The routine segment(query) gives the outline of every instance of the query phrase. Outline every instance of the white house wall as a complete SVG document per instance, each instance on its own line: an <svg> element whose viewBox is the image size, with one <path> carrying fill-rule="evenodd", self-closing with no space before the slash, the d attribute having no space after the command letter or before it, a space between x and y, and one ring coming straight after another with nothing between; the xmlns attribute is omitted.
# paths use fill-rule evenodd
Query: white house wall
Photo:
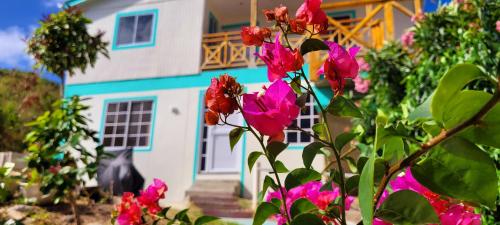
<svg viewBox="0 0 500 225"><path fill-rule="evenodd" d="M109 42L108 50L110 55L110 59L101 56L94 68L89 68L85 74L77 74L67 80L67 84L100 82L104 81L137 79L164 76L174 76L195 74L200 71L200 60L203 16L204 12L204 0L162 0L138 1L105 0L101 1L91 1L83 6L84 14L93 20L90 30L95 33L99 30L105 31L104 40ZM117 14L145 10L158 9L158 20L156 36L156 44L152 47L112 50L112 45Z"/></svg>

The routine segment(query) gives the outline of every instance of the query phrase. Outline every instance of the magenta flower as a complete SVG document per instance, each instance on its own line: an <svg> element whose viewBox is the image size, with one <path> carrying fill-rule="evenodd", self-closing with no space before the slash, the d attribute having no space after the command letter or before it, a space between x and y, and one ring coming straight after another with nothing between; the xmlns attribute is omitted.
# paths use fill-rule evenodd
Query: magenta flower
<svg viewBox="0 0 500 225"><path fill-rule="evenodd" d="M500 20L498 21L496 21L496 31L499 32L500 32Z"/></svg>
<svg viewBox="0 0 500 225"><path fill-rule="evenodd" d="M357 58L357 62L359 66L359 70L362 71L369 72L371 69L371 67L369 63L363 58L359 58L358 60Z"/></svg>
<svg viewBox="0 0 500 225"><path fill-rule="evenodd" d="M268 78L270 82L274 82L276 80L281 79L287 76L287 72L291 72L299 70L302 66L304 62L303 58L300 52L296 49L293 51L281 45L280 40L280 34L276 36L274 43L264 43L262 49L262 55L257 53L257 56L265 62L268 67Z"/></svg>
<svg viewBox="0 0 500 225"><path fill-rule="evenodd" d="M363 94L368 92L371 82L370 80L366 80L362 78L359 76L357 76L357 77L353 79L355 86L356 87L354 89L358 92Z"/></svg>
<svg viewBox="0 0 500 225"><path fill-rule="evenodd" d="M255 92L251 94L243 94L243 114L247 122L261 133L268 136L274 136L278 135L296 119L301 109L295 104L296 96L291 87L285 82L281 80L276 80L266 89L264 88L265 93L261 93Z"/></svg>
<svg viewBox="0 0 500 225"><path fill-rule="evenodd" d="M142 212L142 211L138 204L134 199L134 194L129 192L124 192L121 201L116 207L117 215L118 213L117 219L117 223L120 225L138 225L142 223L142 218L141 220Z"/></svg>
<svg viewBox="0 0 500 225"><path fill-rule="evenodd" d="M481 223L481 215L479 214L475 214L471 209L467 209L464 205L460 204L455 204L450 207L447 211L439 216L441 223L441 225L480 225Z"/></svg>
<svg viewBox="0 0 500 225"><path fill-rule="evenodd" d="M401 37L401 41L404 47L411 47L413 45L414 41L414 32L412 31L411 31L404 33Z"/></svg>
<svg viewBox="0 0 500 225"><path fill-rule="evenodd" d="M423 21L426 17L424 13L423 12L419 12L417 13L411 17L411 20L413 23L417 23Z"/></svg>
<svg viewBox="0 0 500 225"><path fill-rule="evenodd" d="M141 206L147 208L149 213L154 215L160 211L161 211L161 207L159 205L159 200L164 198L165 197L165 193L168 189L165 183L162 181L158 179L154 179L154 182L143 191L140 192L140 196L137 199L137 200Z"/></svg>
<svg viewBox="0 0 500 225"><path fill-rule="evenodd" d="M328 41L324 41L330 48L329 52L329 57L324 64L317 73L320 74L324 74L330 85L335 94L342 94L345 84L345 79L353 79L357 77L359 70L359 66L357 61L355 57L361 48L357 47L352 47L347 51L341 46L334 42Z"/></svg>

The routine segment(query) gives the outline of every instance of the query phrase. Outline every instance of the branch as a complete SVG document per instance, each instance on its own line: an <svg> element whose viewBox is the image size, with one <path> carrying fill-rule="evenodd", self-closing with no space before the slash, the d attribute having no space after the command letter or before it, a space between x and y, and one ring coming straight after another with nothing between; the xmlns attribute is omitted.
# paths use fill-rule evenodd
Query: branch
<svg viewBox="0 0 500 225"><path fill-rule="evenodd" d="M492 98L477 112L474 116L455 127L451 129L447 130L443 129L439 135L433 138L426 143L422 144L419 150L415 152L405 159L394 165L390 167L387 173L383 177L376 193L374 197L375 202L374 207L376 207L391 177L399 171L411 165L418 159L425 154L434 147L454 135L473 125L478 124L491 108L493 108L500 100L500 83L499 83L496 91Z"/></svg>

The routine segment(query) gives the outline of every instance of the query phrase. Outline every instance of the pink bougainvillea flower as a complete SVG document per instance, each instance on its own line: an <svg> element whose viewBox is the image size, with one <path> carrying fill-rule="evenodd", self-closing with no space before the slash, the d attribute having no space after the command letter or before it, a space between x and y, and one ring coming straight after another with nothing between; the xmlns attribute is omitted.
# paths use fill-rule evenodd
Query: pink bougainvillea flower
<svg viewBox="0 0 500 225"><path fill-rule="evenodd" d="M268 78L270 82L283 78L287 76L287 72L291 72L299 70L302 66L304 62L303 58L301 54L297 48L293 51L281 45L280 40L281 35L277 35L274 43L264 43L262 50L262 54L255 54L265 62L268 68Z"/></svg>
<svg viewBox="0 0 500 225"><path fill-rule="evenodd" d="M241 35L243 43L250 46L253 45L257 46L261 46L266 38L270 38L271 36L271 30L268 28L263 28L256 26L251 27L245 26L247 27L242 27L241 31Z"/></svg>
<svg viewBox="0 0 500 225"><path fill-rule="evenodd" d="M496 31L499 32L500 32L500 20L498 21L496 21Z"/></svg>
<svg viewBox="0 0 500 225"><path fill-rule="evenodd" d="M406 47L411 47L413 45L414 41L414 34L416 34L412 31L411 31L404 33L401 37L401 41L403 46Z"/></svg>
<svg viewBox="0 0 500 225"><path fill-rule="evenodd" d="M358 52L360 48L358 47L352 47L347 51L341 46L334 42L328 41L324 41L329 47L329 57L324 64L317 73L320 74L324 74L330 85L335 94L342 94L345 84L345 79L353 79L357 77L359 70L359 66L355 57Z"/></svg>
<svg viewBox="0 0 500 225"><path fill-rule="evenodd" d="M285 82L281 80L275 80L265 91L260 93L256 92L251 94L243 94L243 115L248 123L263 134L271 137L278 135L296 119L301 109L295 104L296 96L291 87Z"/></svg>
<svg viewBox="0 0 500 225"><path fill-rule="evenodd" d="M423 21L426 17L424 13L423 12L419 12L417 13L411 17L411 20L413 23L417 23Z"/></svg>
<svg viewBox="0 0 500 225"><path fill-rule="evenodd" d="M161 207L159 205L159 200L164 198L165 197L165 193L168 189L165 183L162 181L158 179L154 179L154 182L143 191L140 192L140 196L137 199L137 200L141 206L147 208L149 213L154 215L160 211L161 211Z"/></svg>
<svg viewBox="0 0 500 225"><path fill-rule="evenodd" d="M481 216L482 215L473 213L472 209L467 209L467 207L461 204L456 204L451 206L448 210L439 216L440 222L441 220L441 225L480 225L481 223Z"/></svg>
<svg viewBox="0 0 500 225"><path fill-rule="evenodd" d="M368 92L371 82L370 80L366 80L362 78L359 76L357 76L357 77L353 79L355 86L356 87L354 89L358 92L363 94Z"/></svg>
<svg viewBox="0 0 500 225"><path fill-rule="evenodd" d="M325 12L321 9L322 0L305 0L303 4L299 7L296 13L296 17L298 20L302 20L306 21L308 25L313 25L315 29L315 32L320 32L324 30L328 27L328 19Z"/></svg>
<svg viewBox="0 0 500 225"><path fill-rule="evenodd" d="M121 202L120 204L116 206L116 210L118 213L117 219L117 223L120 225L138 225L142 223L142 219L141 218L142 214L142 210L141 209L136 201L134 201L134 194L129 192L125 192L122 197Z"/></svg>
<svg viewBox="0 0 500 225"><path fill-rule="evenodd" d="M362 71L369 72L371 69L371 67L369 63L363 58L359 58L358 60L357 58L357 62L359 66L359 70Z"/></svg>

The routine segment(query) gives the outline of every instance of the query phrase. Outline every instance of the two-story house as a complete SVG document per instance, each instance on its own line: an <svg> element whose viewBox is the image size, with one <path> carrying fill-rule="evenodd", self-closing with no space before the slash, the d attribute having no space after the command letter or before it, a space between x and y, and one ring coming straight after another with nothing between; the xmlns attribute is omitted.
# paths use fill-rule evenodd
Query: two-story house
<svg viewBox="0 0 500 225"><path fill-rule="evenodd" d="M186 203L189 195L192 200L199 196L214 197L208 201L214 202L227 196L256 197L263 174L267 173L266 162L250 173L247 166L246 159L249 153L260 148L251 135L244 135L234 151L230 151L228 135L230 128L223 126L207 127L204 123L204 93L212 78L225 73L235 76L248 92L259 90L267 81L266 66L252 54L257 49L244 46L239 35L240 26L256 25L268 25L261 11L268 8L273 8L282 3L287 5L292 15L303 0L84 0L69 0L65 5L79 7L93 22L89 29L105 31L104 39L109 42L110 59L101 57L95 66L84 74L78 74L68 78L65 87L65 96L79 95L92 98L84 103L91 106L87 114L93 122L90 126L99 132L102 143L108 151L123 149L127 146L134 146L134 164L149 184L154 177L164 180L169 186L167 200L171 203ZM398 37L411 25L410 18L420 7L420 0L391 1L381 0L324 0L323 7L330 18L330 30L319 38L337 41L343 45L359 45L365 48L379 48L384 41ZM301 156L303 147L312 142L311 138L296 131L287 131L286 140L291 146L279 157L290 168L302 166ZM321 94L321 103L309 101L297 120L298 124L306 129L319 120L316 104L327 104L332 96L328 87L322 86L320 79L316 85ZM311 71L316 70L323 55L312 54L306 61L307 72L312 79L319 80ZM320 169L324 166L325 160L318 157L313 164ZM233 124L243 124L242 118L236 115L231 118ZM292 42L297 43L302 37L292 37Z"/></svg>

